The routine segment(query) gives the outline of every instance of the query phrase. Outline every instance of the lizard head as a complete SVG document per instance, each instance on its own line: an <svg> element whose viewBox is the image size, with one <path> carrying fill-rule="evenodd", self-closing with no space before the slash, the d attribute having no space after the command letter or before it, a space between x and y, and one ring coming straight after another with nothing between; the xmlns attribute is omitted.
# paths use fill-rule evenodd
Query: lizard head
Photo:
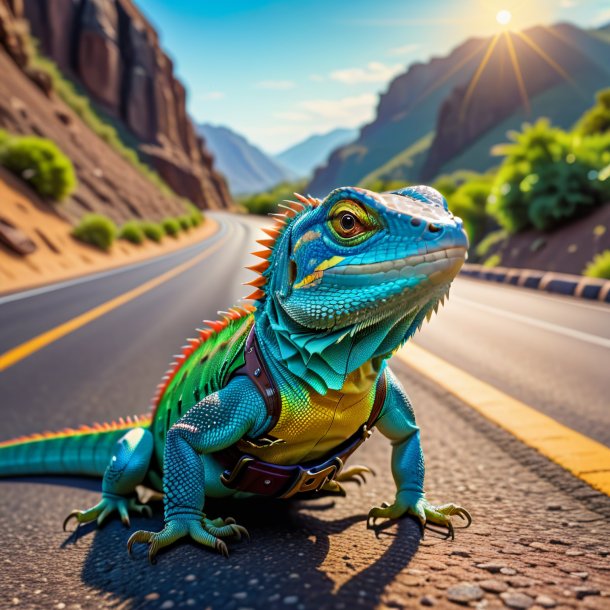
<svg viewBox="0 0 610 610"><path fill-rule="evenodd" d="M322 201L302 199L304 210L290 209L273 247L263 275L266 284L259 283L260 303L275 329L292 336L316 337L317 345L337 344L348 336L361 344L364 340L372 347L365 350L368 356L388 355L413 334L438 306L465 260L468 241L460 219L453 216L441 194L428 186L417 186L381 194L354 187L345 187L334 190Z"/></svg>

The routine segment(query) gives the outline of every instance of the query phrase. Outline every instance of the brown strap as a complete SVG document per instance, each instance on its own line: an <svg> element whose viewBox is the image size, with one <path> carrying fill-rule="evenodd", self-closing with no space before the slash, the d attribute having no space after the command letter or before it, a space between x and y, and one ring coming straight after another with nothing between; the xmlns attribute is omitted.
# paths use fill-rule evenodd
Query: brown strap
<svg viewBox="0 0 610 610"><path fill-rule="evenodd" d="M271 420L268 430L272 430L278 422L281 411L281 398L277 387L264 362L256 336L254 324L247 338L244 350L244 364L239 368L235 370L232 376L246 376L251 380L263 398L269 416Z"/></svg>

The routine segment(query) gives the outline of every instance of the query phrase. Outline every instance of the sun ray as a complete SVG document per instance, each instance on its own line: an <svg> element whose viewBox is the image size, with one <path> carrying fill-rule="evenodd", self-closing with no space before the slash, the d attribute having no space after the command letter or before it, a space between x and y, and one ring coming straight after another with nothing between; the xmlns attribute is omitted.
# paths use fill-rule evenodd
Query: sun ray
<svg viewBox="0 0 610 610"><path fill-rule="evenodd" d="M486 52L470 82L460 109L460 120L463 120L471 97L488 62L499 39L499 34L495 34L489 44Z"/></svg>
<svg viewBox="0 0 610 610"><path fill-rule="evenodd" d="M507 47L513 68L517 81L521 97L527 114L530 114L531 109L527 92L520 67L511 36L510 32L504 32L505 38L506 36Z"/></svg>
<svg viewBox="0 0 610 610"><path fill-rule="evenodd" d="M485 46L485 41L483 41L475 50L468 54L438 79L425 89L416 99L414 104L418 103L430 95L446 82L464 66L478 54L480 53Z"/></svg>
<svg viewBox="0 0 610 610"><path fill-rule="evenodd" d="M536 43L526 34L523 32L514 32L522 39L544 60L559 74L567 81L576 86L576 84L569 74Z"/></svg>

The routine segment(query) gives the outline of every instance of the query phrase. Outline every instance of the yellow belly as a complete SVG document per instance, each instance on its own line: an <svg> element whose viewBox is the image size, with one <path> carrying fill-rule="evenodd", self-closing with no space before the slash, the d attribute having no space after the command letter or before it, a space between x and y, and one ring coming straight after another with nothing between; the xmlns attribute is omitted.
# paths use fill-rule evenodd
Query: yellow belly
<svg viewBox="0 0 610 610"><path fill-rule="evenodd" d="M373 405L375 390L374 383L379 371L370 363L366 363L361 367L350 374L341 390L335 391L330 390L326 395L321 395L310 389L301 388L291 399L291 405L286 404L287 399L283 396L281 414L277 424L268 434L286 442L266 447L255 448L241 441L238 446L240 450L265 461L283 465L300 463L318 459L327 455L337 446L356 432L369 418Z"/></svg>

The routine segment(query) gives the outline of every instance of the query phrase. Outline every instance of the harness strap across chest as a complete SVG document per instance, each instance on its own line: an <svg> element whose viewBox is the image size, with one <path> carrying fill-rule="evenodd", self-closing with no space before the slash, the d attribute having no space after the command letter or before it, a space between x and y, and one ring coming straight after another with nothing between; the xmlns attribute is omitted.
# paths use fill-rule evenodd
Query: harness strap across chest
<svg viewBox="0 0 610 610"><path fill-rule="evenodd" d="M370 435L375 422L380 415L386 396L387 384L384 370L377 381L372 410L366 422L350 437L338 446L328 455L315 461L292 465L280 465L263 461L239 450L235 445L213 454L226 469L221 476L222 483L231 489L273 497L288 498L298 493L319 491L325 484L337 476L348 458ZM235 371L232 376L247 376L253 383L263 398L271 421L269 430L273 429L279 420L281 409L281 398L277 387L264 362L253 326L246 341L244 354L245 360L244 365ZM252 443L270 444L277 441L268 436Z"/></svg>

